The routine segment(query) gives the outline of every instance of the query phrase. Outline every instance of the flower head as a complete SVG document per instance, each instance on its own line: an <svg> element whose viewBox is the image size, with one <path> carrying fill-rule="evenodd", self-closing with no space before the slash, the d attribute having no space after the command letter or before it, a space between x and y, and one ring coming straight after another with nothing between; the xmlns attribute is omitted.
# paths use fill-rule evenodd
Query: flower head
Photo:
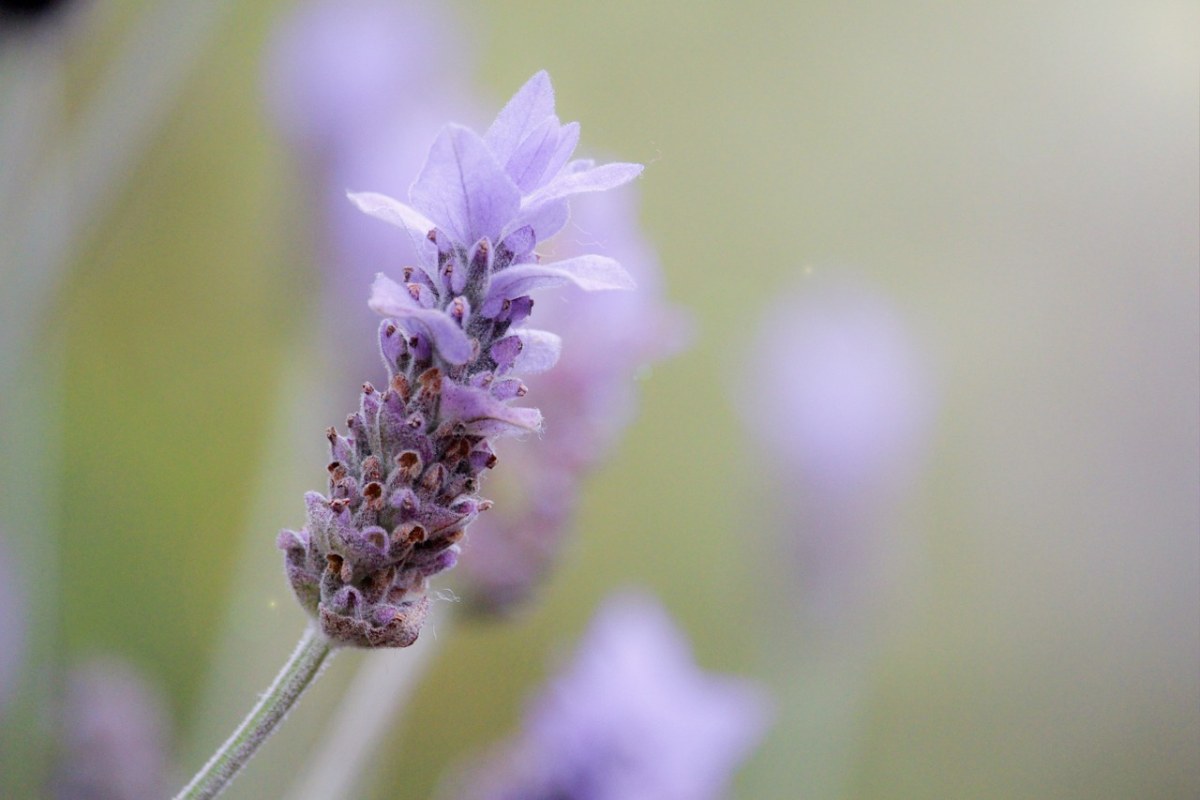
<svg viewBox="0 0 1200 800"><path fill-rule="evenodd" d="M598 613L573 662L529 707L521 736L504 747L469 779L462 796L473 800L706 800L723 796L732 773L763 735L767 720L767 703L757 687L741 680L704 673L695 666L687 642L658 603L639 595L625 595L608 600Z"/></svg>
<svg viewBox="0 0 1200 800"><path fill-rule="evenodd" d="M310 492L306 528L279 534L289 578L298 597L335 642L363 646L406 646L415 640L427 609L427 579L455 564L466 526L490 504L477 496L479 474L496 463L491 441L499 436L539 430L542 416L536 409L510 405L528 391L517 375L543 371L554 365L561 347L557 334L522 326L533 310L531 291L571 284L587 290L633 288L633 280L614 258L587 254L543 264L536 247L566 224L570 195L613 188L639 175L640 164L604 164L571 159L578 137L578 125L558 122L548 75L536 74L507 104L483 137L460 125L447 125L436 139L405 203L377 193L350 194L358 208L408 231L417 253L417 264L404 268L399 282L379 273L368 304L385 318L378 335L389 384L381 391L364 384L359 411L348 418L348 436L330 430L329 498Z"/></svg>

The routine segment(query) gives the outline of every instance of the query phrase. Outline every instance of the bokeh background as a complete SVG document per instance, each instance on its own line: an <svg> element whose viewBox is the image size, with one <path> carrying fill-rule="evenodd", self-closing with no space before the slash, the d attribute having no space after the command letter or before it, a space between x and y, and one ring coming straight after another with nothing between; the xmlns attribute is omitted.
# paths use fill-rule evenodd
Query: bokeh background
<svg viewBox="0 0 1200 800"><path fill-rule="evenodd" d="M428 57L466 63L485 118L537 68L553 75L563 119L581 119L587 148L650 165L639 182L644 229L660 255L667 296L694 316L691 348L640 376L641 410L619 448L588 484L575 539L536 602L505 623L460 622L444 632L418 689L381 744L361 790L365 798L428 798L446 771L516 727L525 700L571 648L600 599L619 586L651 589L687 632L702 667L761 681L775 698L774 727L735 781L737 797L1196 798L1200 789L1200 9L1195 2L835 3L457 3L449 7L463 44ZM34 22L6 15L0 45L0 222L3 288L3 546L10 564L0 595L27 620L18 685L2 710L3 797L39 797L68 667L102 654L135 669L161 700L177 780L201 763L282 662L304 623L279 570L275 531L301 523L301 492L323 485L323 429L351 410L357 385L323 387L332 357L317 315L326 286L312 246L317 219L303 160L268 117L264 57L293 2L95 2ZM761 396L788 373L789 354L755 344L763 315L776 304L812 313L811 294L831 284L855 287L884 307L917 362L923 403L900 481L871 525L877 551L823 563L792 500L816 490L752 434ZM281 796L362 657L345 654L228 796ZM869 592L812 595L810 559L830 585L867 585Z"/></svg>

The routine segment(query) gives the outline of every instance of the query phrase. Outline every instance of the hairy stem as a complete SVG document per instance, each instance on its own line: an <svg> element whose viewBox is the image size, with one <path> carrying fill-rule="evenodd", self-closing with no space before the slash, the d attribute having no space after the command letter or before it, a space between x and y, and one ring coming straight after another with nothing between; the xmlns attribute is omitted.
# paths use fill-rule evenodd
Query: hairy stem
<svg viewBox="0 0 1200 800"><path fill-rule="evenodd" d="M328 722L320 744L293 781L284 800L317 800L358 796L358 784L370 777L370 766L377 747L385 738L390 727L398 723L414 690L440 650L453 624L453 613L435 607L425 633L412 647L400 650L387 648L367 652L337 710Z"/></svg>
<svg viewBox="0 0 1200 800"><path fill-rule="evenodd" d="M269 688L241 724L190 782L180 792L174 800L207 800L220 794L274 731L309 685L316 679L334 652L333 644L313 626L309 625L293 653Z"/></svg>

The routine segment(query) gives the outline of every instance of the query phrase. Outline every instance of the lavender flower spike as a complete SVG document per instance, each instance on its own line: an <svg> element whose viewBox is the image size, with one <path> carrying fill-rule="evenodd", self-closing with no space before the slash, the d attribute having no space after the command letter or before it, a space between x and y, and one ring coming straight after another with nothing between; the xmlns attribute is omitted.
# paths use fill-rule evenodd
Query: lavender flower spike
<svg viewBox="0 0 1200 800"><path fill-rule="evenodd" d="M521 327L534 306L529 291L570 284L588 290L633 288L633 279L613 258L587 254L543 265L535 248L566 225L570 195L609 189L634 179L642 166L570 160L578 139L578 125L558 122L549 77L540 71L510 100L483 137L460 125L447 125L436 139L405 203L381 194L352 193L349 198L363 211L407 230L416 246L418 264L405 268L399 282L379 273L368 305L386 318L380 329L380 347L390 380L382 391L364 384L360 410L348 418L348 436L330 429L329 498L310 492L306 527L279 534L288 576L300 601L337 645L405 647L416 640L428 608L427 579L455 564L466 526L491 504L477 495L480 473L496 464L491 441L500 436L539 430L542 416L536 409L509 405L528 391L515 375L549 369L557 359L561 343L555 334Z"/></svg>
<svg viewBox="0 0 1200 800"><path fill-rule="evenodd" d="M613 597L602 606L570 667L544 690L529 709L522 734L499 750L449 796L464 800L714 800L724 796L734 770L760 740L768 722L767 702L757 687L738 679L704 673L694 665L687 642L658 603L639 594Z"/></svg>

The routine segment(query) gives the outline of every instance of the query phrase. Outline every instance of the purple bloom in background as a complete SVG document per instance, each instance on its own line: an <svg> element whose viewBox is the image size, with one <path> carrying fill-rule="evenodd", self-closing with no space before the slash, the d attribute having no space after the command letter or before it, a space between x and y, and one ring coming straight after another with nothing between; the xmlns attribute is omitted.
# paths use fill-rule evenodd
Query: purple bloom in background
<svg viewBox="0 0 1200 800"><path fill-rule="evenodd" d="M610 598L600 609L573 662L529 707L521 734L470 775L459 795L464 800L707 800L724 796L734 770L761 739L767 724L767 703L761 692L747 681L704 673L695 666L688 643L658 603L637 594Z"/></svg>
<svg viewBox="0 0 1200 800"><path fill-rule="evenodd" d="M663 301L658 260L638 227L634 188L583 197L573 206L571 223L553 244L556 258L592 250L614 257L638 280L637 293L588 293L572 287L538 302L540 319L561 334L565 345L555 370L530 378L528 386L549 421L541 437L511 444L502 453L517 464L503 478L501 491L506 504L480 521L472 548L463 558L468 598L486 610L501 610L523 599L556 560L564 538L570 531L582 481L607 455L632 417L636 403L636 375L650 364L677 352L687 341L691 319Z"/></svg>
<svg viewBox="0 0 1200 800"><path fill-rule="evenodd" d="M416 249L403 230L379 224L345 201L346 189L368 188L391 196L404 196L425 160L430 144L448 118L475 122L477 104L468 87L473 47L444 8L431 4L373 0L322 0L301 4L278 28L268 49L264 73L267 104L277 127L301 157L302 174L318 220L316 245L323 270L322 310L331 340L338 343L337 367L356 380L377 371L379 362L357 343L374 334L379 319L360 303L364 290L378 271L397 273L417 260Z"/></svg>
<svg viewBox="0 0 1200 800"><path fill-rule="evenodd" d="M58 766L55 775L54 796L60 800L153 800L167 795L169 727L164 705L158 695L126 664L112 659L98 659L71 670L61 710Z"/></svg>
<svg viewBox="0 0 1200 800"><path fill-rule="evenodd" d="M9 698L17 683L24 657L26 630L25 608L16 572L10 559L2 531L0 531L0 719L2 719Z"/></svg>
<svg viewBox="0 0 1200 800"><path fill-rule="evenodd" d="M458 55L446 69L445 47L461 35L435 6L383 0L320 0L300 4L274 34L265 66L269 106L283 133L298 147L311 153L324 154L353 147L355 142L377 138L383 130L401 131L412 110L400 103L413 103L419 115L445 101L439 95L456 89L470 53Z"/></svg>
<svg viewBox="0 0 1200 800"><path fill-rule="evenodd" d="M310 492L306 527L299 531L282 531L278 540L296 596L334 642L364 646L406 646L415 641L428 608L427 578L454 565L467 524L491 504L477 497L479 474L496 463L491 441L502 435L540 430L541 413L509 404L529 391L516 375L541 372L555 365L562 343L556 334L523 326L533 308L532 291L570 285L587 290L634 288L634 280L616 260L596 253L543 262L537 246L566 225L570 196L614 188L640 175L641 165L571 159L579 133L578 123L562 124L554 114L554 97L548 76L541 71L515 94L483 136L453 123L439 133L405 203L380 193L351 194L351 200L363 211L399 227L409 235L418 260L393 279L381 273L374 280L369 306L387 318L379 328L379 346L389 377L383 392L364 384L359 411L348 419L349 436L330 431L329 498Z"/></svg>
<svg viewBox="0 0 1200 800"><path fill-rule="evenodd" d="M756 389L737 398L745 423L774 462L780 490L776 497L787 513L809 606L830 611L851 608L887 582L880 570L895 554L888 539L890 521L923 460L935 403L927 362L902 316L883 294L850 280L816 280L767 309L753 349L755 355L743 383Z"/></svg>

